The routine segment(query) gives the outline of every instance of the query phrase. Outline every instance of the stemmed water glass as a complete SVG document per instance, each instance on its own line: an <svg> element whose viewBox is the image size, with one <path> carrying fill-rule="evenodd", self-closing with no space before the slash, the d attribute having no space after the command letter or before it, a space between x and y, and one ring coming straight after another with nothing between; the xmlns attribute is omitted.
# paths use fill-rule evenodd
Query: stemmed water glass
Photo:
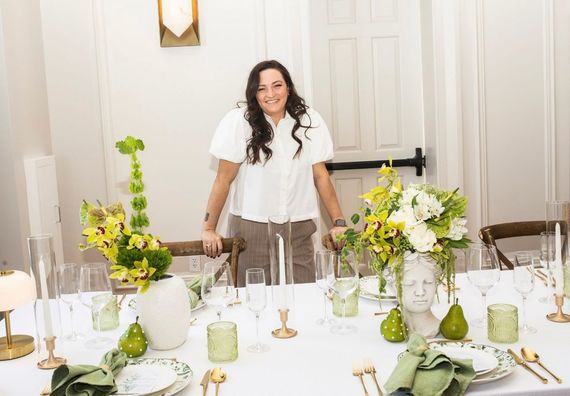
<svg viewBox="0 0 570 396"><path fill-rule="evenodd" d="M101 318L102 312L106 305L112 301L112 297L111 284L108 275L106 263L89 263L81 266L79 280L79 298L80 302L91 310L93 322L93 326L97 331L101 331ZM87 340L86 347L98 349L110 347L113 343L113 339L99 335L92 339Z"/></svg>
<svg viewBox="0 0 570 396"><path fill-rule="evenodd" d="M358 263L356 256L353 252L331 252L331 258L327 267L326 279L328 287L336 294L340 297L342 306L342 317L340 323L331 326L331 332L335 334L347 334L355 332L357 330L356 326L348 324L345 317L346 305L346 298L355 291L358 285L359 278L358 271Z"/></svg>
<svg viewBox="0 0 570 396"><path fill-rule="evenodd" d="M83 338L83 334L76 332L74 321L74 302L78 299L79 287L79 266L75 263L64 263L58 267L58 282L61 300L67 305L70 316L70 333L63 338L69 341L75 341Z"/></svg>
<svg viewBox="0 0 570 396"><path fill-rule="evenodd" d="M528 252L520 252L515 255L515 261L513 271L513 281L515 289L521 294L523 300L522 313L522 324L519 330L523 333L530 334L536 333L536 328L529 326L526 319L526 301L528 296L534 288L535 280L533 261L532 255Z"/></svg>
<svg viewBox="0 0 570 396"><path fill-rule="evenodd" d="M482 243L474 243L468 248L467 259L467 275L470 282L481 291L483 299L483 305L485 312L487 306L486 297L488 292L500 279L500 270L497 251L495 246ZM471 323L474 327L486 327L487 324L486 315L472 320Z"/></svg>
<svg viewBox="0 0 570 396"><path fill-rule="evenodd" d="M264 270L260 268L252 268L246 270L246 303L248 307L256 315L256 343L247 347L248 351L257 353L269 351L269 346L260 342L259 339L259 321L261 312L265 309L267 302L266 284Z"/></svg>
<svg viewBox="0 0 570 396"><path fill-rule="evenodd" d="M334 319L328 317L327 308L327 304L329 287L327 283L327 269L330 264L330 261L332 257L331 251L317 251L315 256L316 276L316 283L319 288L323 291L324 311L323 318L317 319L316 323L320 325L327 324L332 324L335 322Z"/></svg>
<svg viewBox="0 0 570 396"><path fill-rule="evenodd" d="M205 303L212 306L217 310L218 320L221 320L221 313L222 309L228 306L235 298L235 288L233 282L229 263L225 262L213 261L205 264L202 275L201 296Z"/></svg>

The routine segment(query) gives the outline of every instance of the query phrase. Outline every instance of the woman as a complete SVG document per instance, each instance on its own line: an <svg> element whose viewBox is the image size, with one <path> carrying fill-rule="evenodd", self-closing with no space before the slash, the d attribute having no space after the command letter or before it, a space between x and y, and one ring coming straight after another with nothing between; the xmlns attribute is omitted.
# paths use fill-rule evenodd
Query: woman
<svg viewBox="0 0 570 396"><path fill-rule="evenodd" d="M286 68L275 60L259 62L250 72L246 89L247 106L231 110L220 122L211 144L210 153L219 159L219 167L209 197L202 230L203 248L208 257L218 257L222 250L221 236L216 232L217 223L228 194L230 194L229 213L229 231L231 235L243 237L247 243L247 248L240 254L237 284L242 287L245 283L245 269L253 267L265 267L266 279L270 279L267 223L269 215L286 214L291 217L294 278L296 283L311 282L315 279L312 235L316 230L314 219L318 217L319 210L315 190L317 190L334 225L330 232L334 240L345 231L345 223L335 192L324 163L333 157L333 149L329 131L319 114L308 107L298 94Z"/></svg>

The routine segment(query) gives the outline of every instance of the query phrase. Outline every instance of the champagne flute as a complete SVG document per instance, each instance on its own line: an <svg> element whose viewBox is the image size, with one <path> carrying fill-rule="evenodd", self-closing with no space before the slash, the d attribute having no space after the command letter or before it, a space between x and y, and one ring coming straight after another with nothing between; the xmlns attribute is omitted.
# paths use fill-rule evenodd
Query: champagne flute
<svg viewBox="0 0 570 396"><path fill-rule="evenodd" d="M229 264L226 262L215 261L206 263L204 266L202 277L201 292L201 297L205 303L216 308L218 320L221 320L221 313L222 309L228 306L235 298L235 288L233 282Z"/></svg>
<svg viewBox="0 0 570 396"><path fill-rule="evenodd" d="M79 266L75 263L64 263L58 267L58 276L59 280L58 284L59 288L61 301L63 301L68 307L70 319L70 333L63 338L69 341L74 341L84 338L83 334L77 332L75 328L74 317L74 302L78 299L79 287Z"/></svg>
<svg viewBox="0 0 570 396"><path fill-rule="evenodd" d="M258 353L269 351L269 346L260 342L259 339L259 321L261 312L265 309L267 302L266 283L264 270L260 268L251 268L246 270L246 301L248 308L256 315L256 343L247 347L248 351Z"/></svg>
<svg viewBox="0 0 570 396"><path fill-rule="evenodd" d="M108 275L106 263L89 263L81 266L80 270L79 285L79 298L82 304L89 308L92 314L93 326L97 331L101 331L101 317L102 311L106 305L112 301L112 297L111 284ZM89 340L85 344L86 347L95 349L108 348L113 344L113 339L99 335Z"/></svg>
<svg viewBox="0 0 570 396"><path fill-rule="evenodd" d="M526 301L528 296L534 288L535 280L533 261L533 259L530 252L520 252L515 255L515 264L513 270L513 281L515 289L521 294L523 300L522 313L522 326L519 328L522 333L529 334L533 334L537 332L536 328L529 326L526 320Z"/></svg>
<svg viewBox="0 0 570 396"><path fill-rule="evenodd" d="M316 278L316 283L319 288L323 291L324 311L323 318L317 319L316 323L319 325L328 324L332 324L335 322L334 319L328 317L327 308L327 303L329 287L327 283L327 268L330 264L331 256L331 251L327 250L325 251L317 251L315 256Z"/></svg>
<svg viewBox="0 0 570 396"><path fill-rule="evenodd" d="M488 292L500 279L500 270L497 251L495 246L482 243L473 243L469 248L467 256L467 275L470 282L480 290L483 300L483 307L486 311L487 304L486 297ZM487 324L486 315L472 320L471 323L474 327L486 327Z"/></svg>
<svg viewBox="0 0 570 396"><path fill-rule="evenodd" d="M353 333L357 330L356 326L348 324L345 317L346 307L346 300L347 296L354 292L358 285L359 276L358 273L358 263L356 256L353 252L331 252L331 259L327 268L327 275L326 273L327 284L333 292L339 296L341 300L342 310L342 315L340 323L331 326L331 332L335 334L341 334L341 335Z"/></svg>

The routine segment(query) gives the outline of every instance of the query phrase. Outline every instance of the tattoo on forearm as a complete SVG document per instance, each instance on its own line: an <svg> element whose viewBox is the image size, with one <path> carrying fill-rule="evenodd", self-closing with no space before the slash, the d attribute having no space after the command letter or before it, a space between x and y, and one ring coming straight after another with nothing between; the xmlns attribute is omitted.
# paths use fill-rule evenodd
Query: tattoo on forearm
<svg viewBox="0 0 570 396"><path fill-rule="evenodd" d="M206 212L204 219L205 222L208 221L210 215L209 212Z"/></svg>

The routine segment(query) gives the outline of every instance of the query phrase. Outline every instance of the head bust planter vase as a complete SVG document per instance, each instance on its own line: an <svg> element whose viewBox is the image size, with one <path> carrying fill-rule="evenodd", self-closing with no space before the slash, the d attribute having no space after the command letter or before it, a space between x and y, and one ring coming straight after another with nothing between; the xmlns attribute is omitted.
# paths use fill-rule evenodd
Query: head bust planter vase
<svg viewBox="0 0 570 396"><path fill-rule="evenodd" d="M370 267L377 273L379 294L384 292L387 279L384 274L389 273L393 279L404 318L411 332L418 332L425 336L436 335L439 323L430 310L437 283L445 283L448 287L448 294L453 288L455 277L455 257L453 249L462 249L468 246L467 232L465 215L467 199L459 194L457 190L447 191L428 184L410 184L405 190L397 173L391 166L383 166L379 171L379 185L363 195L364 205L360 208L364 225L360 232L350 227L342 237L346 242L343 249L355 250L360 255L365 248L370 255ZM355 225L359 223L361 215L357 213L350 218Z"/></svg>
<svg viewBox="0 0 570 396"><path fill-rule="evenodd" d="M404 308L404 319L410 333L417 333L427 338L435 337L439 333L440 320L432 313L431 308L436 291L438 275L438 267L430 256L414 253L404 258L404 270L402 280L402 301Z"/></svg>

